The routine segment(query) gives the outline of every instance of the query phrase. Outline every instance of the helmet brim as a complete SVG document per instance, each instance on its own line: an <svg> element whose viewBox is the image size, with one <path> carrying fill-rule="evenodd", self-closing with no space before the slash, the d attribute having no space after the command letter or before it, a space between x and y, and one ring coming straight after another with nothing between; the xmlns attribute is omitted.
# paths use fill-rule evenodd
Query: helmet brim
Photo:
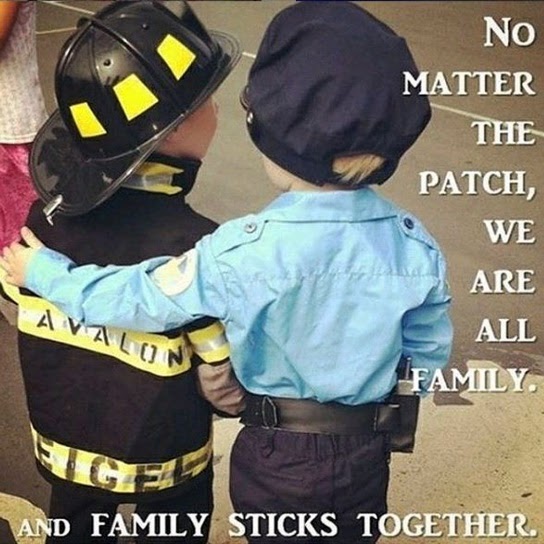
<svg viewBox="0 0 544 544"><path fill-rule="evenodd" d="M241 53L239 42L232 36L218 31L208 31L211 37L221 53L216 69L209 81L186 111L181 112L170 124L152 138L128 153L102 159L86 157L71 137L59 111L55 111L41 128L34 141L30 159L30 168L33 182L39 196L46 206L58 198L60 200L54 211L69 216L85 214L109 198L134 172L146 159L166 136L210 97L222 83L240 59Z"/></svg>

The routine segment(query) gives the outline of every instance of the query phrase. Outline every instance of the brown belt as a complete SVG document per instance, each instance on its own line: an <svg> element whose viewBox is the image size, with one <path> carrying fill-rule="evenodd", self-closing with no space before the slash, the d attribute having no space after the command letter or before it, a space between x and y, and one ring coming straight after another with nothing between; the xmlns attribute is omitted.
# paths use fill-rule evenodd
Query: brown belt
<svg viewBox="0 0 544 544"><path fill-rule="evenodd" d="M367 434L375 432L386 432L396 429L400 420L398 405L373 403L354 406L346 405L334 402L322 403L309 399L290 399L248 394L246 400L246 409L242 415L241 422L247 426L257 426L273 429L282 429L310 433L350 435L357 434Z"/></svg>

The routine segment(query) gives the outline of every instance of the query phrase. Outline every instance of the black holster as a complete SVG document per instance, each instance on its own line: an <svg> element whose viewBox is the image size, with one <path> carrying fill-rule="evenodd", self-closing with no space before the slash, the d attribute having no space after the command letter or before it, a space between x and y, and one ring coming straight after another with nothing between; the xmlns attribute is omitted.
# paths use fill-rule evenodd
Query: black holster
<svg viewBox="0 0 544 544"><path fill-rule="evenodd" d="M376 430L389 434L390 450L394 452L412 453L414 449L419 410L420 397L413 389L413 383L411 379L411 357L402 356L397 369L398 380L396 386L382 406L383 417L378 416ZM387 417L392 409L396 412L397 418Z"/></svg>
<svg viewBox="0 0 544 544"><path fill-rule="evenodd" d="M387 433L391 452L412 453L414 450L419 410L420 396L413 394L407 395L394 392L384 402L379 408L376 424L376 431Z"/></svg>

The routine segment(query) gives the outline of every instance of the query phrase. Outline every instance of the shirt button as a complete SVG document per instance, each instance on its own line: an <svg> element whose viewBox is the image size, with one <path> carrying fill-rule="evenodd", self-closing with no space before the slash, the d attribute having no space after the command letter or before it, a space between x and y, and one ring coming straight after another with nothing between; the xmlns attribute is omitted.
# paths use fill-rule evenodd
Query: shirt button
<svg viewBox="0 0 544 544"><path fill-rule="evenodd" d="M406 217L403 221L406 228L410 229L410 230L414 228L414 223L412 219L408 217Z"/></svg>
<svg viewBox="0 0 544 544"><path fill-rule="evenodd" d="M257 229L257 225L254 223L246 223L244 227L244 231L249 234L254 233Z"/></svg>

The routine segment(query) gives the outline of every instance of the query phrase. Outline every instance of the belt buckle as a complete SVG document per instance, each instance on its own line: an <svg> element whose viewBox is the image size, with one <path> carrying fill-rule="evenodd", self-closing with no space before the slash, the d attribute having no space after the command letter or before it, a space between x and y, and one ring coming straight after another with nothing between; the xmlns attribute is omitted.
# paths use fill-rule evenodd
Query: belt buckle
<svg viewBox="0 0 544 544"><path fill-rule="evenodd" d="M261 413L262 423L265 428L269 429L278 427L279 420L278 415L277 407L269 396L263 396L261 403Z"/></svg>

